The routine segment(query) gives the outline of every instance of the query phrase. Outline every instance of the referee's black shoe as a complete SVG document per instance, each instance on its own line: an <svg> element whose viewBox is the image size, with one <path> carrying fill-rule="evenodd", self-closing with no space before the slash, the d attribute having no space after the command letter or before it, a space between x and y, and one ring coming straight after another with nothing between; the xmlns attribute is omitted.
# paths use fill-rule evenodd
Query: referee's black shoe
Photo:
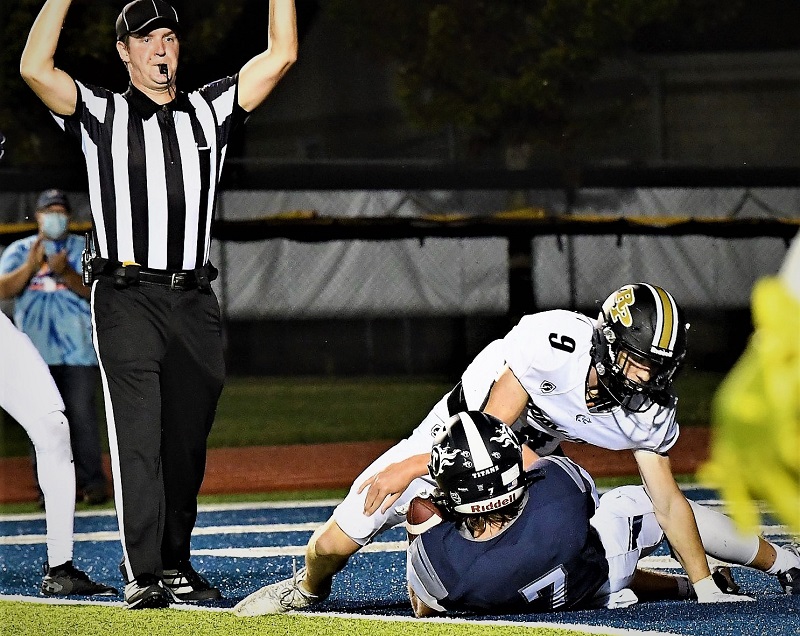
<svg viewBox="0 0 800 636"><path fill-rule="evenodd" d="M209 583L206 578L194 570L190 562L186 561L175 568L162 570L162 580L176 601L195 601L218 600L222 598L220 590Z"/></svg>
<svg viewBox="0 0 800 636"><path fill-rule="evenodd" d="M152 574L143 574L125 585L125 601L129 609L164 608L169 606L171 598L170 594L159 577Z"/></svg>

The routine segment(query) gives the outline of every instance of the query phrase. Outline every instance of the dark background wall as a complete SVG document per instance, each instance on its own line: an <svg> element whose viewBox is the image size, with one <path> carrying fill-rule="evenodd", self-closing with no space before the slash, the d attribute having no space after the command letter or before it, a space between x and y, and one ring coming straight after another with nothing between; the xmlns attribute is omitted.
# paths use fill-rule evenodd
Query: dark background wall
<svg viewBox="0 0 800 636"><path fill-rule="evenodd" d="M320 375L343 376L374 375L424 375L457 378L476 354L493 339L502 338L515 322L502 316L463 316L451 317L351 319L228 321L225 326L227 369L231 375ZM723 371L729 368L743 351L752 327L747 309L712 312L687 312L690 331L686 365L702 370ZM590 308L583 313L594 315L594 310Z"/></svg>

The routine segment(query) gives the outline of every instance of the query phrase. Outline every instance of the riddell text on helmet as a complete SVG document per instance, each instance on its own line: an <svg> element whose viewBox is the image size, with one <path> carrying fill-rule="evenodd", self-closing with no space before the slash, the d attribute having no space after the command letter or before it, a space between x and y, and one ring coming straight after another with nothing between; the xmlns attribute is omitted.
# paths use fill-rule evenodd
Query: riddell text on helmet
<svg viewBox="0 0 800 636"><path fill-rule="evenodd" d="M513 493L505 497L491 501L485 504L474 504L470 505L470 513L477 514L498 509L513 503L518 497L518 493Z"/></svg>

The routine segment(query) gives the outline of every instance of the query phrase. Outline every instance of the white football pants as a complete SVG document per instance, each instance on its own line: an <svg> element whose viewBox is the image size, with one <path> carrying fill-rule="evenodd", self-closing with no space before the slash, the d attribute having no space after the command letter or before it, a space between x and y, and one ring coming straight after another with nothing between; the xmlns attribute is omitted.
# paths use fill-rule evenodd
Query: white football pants
<svg viewBox="0 0 800 636"><path fill-rule="evenodd" d="M28 337L17 329L7 316L0 312L0 406L22 425L35 447L38 477L45 501L46 534L48 563L54 567L72 559L75 500L75 477L68 422L63 413L64 404L47 366Z"/></svg>

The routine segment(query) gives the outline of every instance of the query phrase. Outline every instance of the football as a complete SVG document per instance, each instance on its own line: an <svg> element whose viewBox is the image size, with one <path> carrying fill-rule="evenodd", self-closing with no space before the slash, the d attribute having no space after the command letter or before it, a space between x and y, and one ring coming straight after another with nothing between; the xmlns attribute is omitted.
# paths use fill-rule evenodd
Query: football
<svg viewBox="0 0 800 636"><path fill-rule="evenodd" d="M406 516L406 528L409 540L410 541L420 534L433 527L442 521L442 514L439 508L432 500L422 497L414 497L409 504L408 510Z"/></svg>

